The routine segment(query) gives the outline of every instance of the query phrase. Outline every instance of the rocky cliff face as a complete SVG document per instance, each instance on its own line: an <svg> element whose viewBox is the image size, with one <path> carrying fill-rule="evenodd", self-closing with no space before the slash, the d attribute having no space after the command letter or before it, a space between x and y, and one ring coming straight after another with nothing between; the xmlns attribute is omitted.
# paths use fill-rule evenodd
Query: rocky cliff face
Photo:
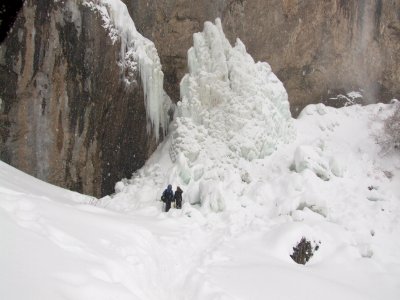
<svg viewBox="0 0 400 300"><path fill-rule="evenodd" d="M122 71L120 64L121 57L121 39L112 40L105 28L101 14L79 1L69 0L65 1L27 0L15 23L13 30L0 48L0 159L28 173L51 183L84 193L99 196L113 192L115 182L130 175L141 166L156 147L155 133L149 132L141 78L136 67Z"/></svg>
<svg viewBox="0 0 400 300"><path fill-rule="evenodd" d="M148 70L148 59L127 48L126 41L119 38L110 38L110 34L119 31L107 26L107 8L97 10L93 8L106 0L89 0L94 6L85 5L83 0L50 1L46 0L26 0L12 31L0 48L0 159L26 172L49 182L74 190L98 196L113 192L114 183L139 168L156 147L160 124L160 107L153 101L146 101L147 97L160 98L162 91L162 74L158 69ZM400 97L400 0L347 1L343 0L312 1L264 0L123 0L127 5L139 31L155 43L160 55L166 80L165 89L175 102L179 99L179 82L186 71L187 51L192 45L192 33L201 31L204 21L221 17L224 29L231 41L239 36L246 45L250 54L258 60L269 62L287 89L293 113L308 103L328 100L332 95L362 88L365 102ZM107 1L109 8L119 1ZM156 82L149 83L147 79L159 78Z"/></svg>
<svg viewBox="0 0 400 300"><path fill-rule="evenodd" d="M135 0L124 0L129 7L139 31L155 42L161 58L167 83L167 89L171 97L179 100L179 82L186 70L186 52L192 44L192 33L202 30L203 22L221 16L225 32L231 40L239 37L247 47L250 54L258 60L270 62L273 70L283 82L288 92L293 114L306 104L314 102L327 101L334 95L361 89L365 102L378 100L383 101L400 96L400 1L396 0L383 1L379 0L354 1L338 0L319 1L279 0L161 0L157 1Z"/></svg>

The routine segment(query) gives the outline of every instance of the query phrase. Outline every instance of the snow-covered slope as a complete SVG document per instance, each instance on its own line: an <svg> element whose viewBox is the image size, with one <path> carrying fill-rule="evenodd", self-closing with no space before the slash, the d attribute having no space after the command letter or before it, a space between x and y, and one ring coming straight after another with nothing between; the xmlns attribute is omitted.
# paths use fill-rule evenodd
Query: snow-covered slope
<svg viewBox="0 0 400 300"><path fill-rule="evenodd" d="M147 166L126 187L122 182L117 185L122 191L111 198L105 198L100 201L43 183L5 164L0 162L0 219L1 237L0 258L0 298L5 299L151 299L294 299L397 299L400 291L400 223L400 160L398 155L380 157L380 150L374 141L373 134L378 134L384 118L391 112L393 105L352 106L341 109L333 109L319 105L307 107L299 120L294 120L294 127L297 131L297 140L281 148L271 156L259 161L249 173L249 180L239 187L243 194L237 196L238 205L217 213L185 203L182 210L173 209L168 213L162 212L162 205L157 199L172 166L169 160L168 143L163 144ZM306 266L297 265L289 257L293 247L303 235L321 246ZM317 175L313 165L299 172L295 172L295 163L312 156L300 156L295 154L304 147L314 154L319 165L324 165L330 178L325 180ZM334 175L332 166L341 170L340 176ZM337 163L330 164L334 157Z"/></svg>
<svg viewBox="0 0 400 300"><path fill-rule="evenodd" d="M0 298L9 300L32 299L50 300L63 299L83 300L90 299L185 299L183 285L186 278L196 271L197 262L206 248L215 238L213 234L205 234L198 224L185 217L178 217L172 220L161 215L153 218L147 217L148 212L140 211L131 215L113 212L95 206L95 199L59 188L40 181L0 161L0 229L1 233L0 262ZM191 238L194 233L196 238Z"/></svg>
<svg viewBox="0 0 400 300"><path fill-rule="evenodd" d="M217 21L217 25L207 23L205 32L194 39L201 43L210 43L211 47L194 46L192 52L201 51L189 61L201 62L201 56L215 54L218 58L202 60L207 66L195 63L181 86L186 89L171 132L143 168L131 177L116 184L116 194L98 200L79 195L40 182L0 162L0 222L2 246L0 250L0 299L199 299L397 299L400 294L400 164L399 153L383 153L375 141L382 132L383 121L393 110L396 104L377 104L364 107L352 106L336 109L321 104L308 106L296 121L289 118L286 97L281 85L265 65L256 64L246 55L240 41L234 49L224 41L213 40L211 36L224 38ZM172 209L165 214L159 198L167 183L182 186L184 202L182 210ZM297 265L290 257L294 247L303 236L319 247L307 265ZM258 84L235 81L235 73L257 80ZM270 143L275 151L263 151L258 142ZM241 127L230 129L241 117L244 121ZM222 72L212 79L214 67Z"/></svg>

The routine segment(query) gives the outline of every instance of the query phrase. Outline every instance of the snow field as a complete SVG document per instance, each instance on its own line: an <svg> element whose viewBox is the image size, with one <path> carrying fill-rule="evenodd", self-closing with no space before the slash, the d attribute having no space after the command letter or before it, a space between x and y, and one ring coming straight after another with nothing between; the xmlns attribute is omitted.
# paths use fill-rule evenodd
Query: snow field
<svg viewBox="0 0 400 300"><path fill-rule="evenodd" d="M0 261L2 266L0 292L1 298L8 299L85 299L89 298L104 299L184 299L182 283L195 266L194 262L201 256L206 247L215 239L214 235L206 235L199 226L177 216L176 219L165 219L161 215L151 218L141 213L130 215L112 212L95 206L92 198L83 196L57 188L26 175L1 162L0 176L2 185L0 192L0 223L2 231L2 246L0 252ZM10 175L15 178L13 190L3 186ZM32 185L45 192L28 191Z"/></svg>

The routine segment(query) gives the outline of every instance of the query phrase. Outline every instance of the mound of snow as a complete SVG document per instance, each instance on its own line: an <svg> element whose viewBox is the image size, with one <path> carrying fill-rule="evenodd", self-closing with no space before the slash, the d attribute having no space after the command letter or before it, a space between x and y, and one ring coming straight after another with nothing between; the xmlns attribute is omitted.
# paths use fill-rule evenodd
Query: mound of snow
<svg viewBox="0 0 400 300"><path fill-rule="evenodd" d="M91 299L118 299L122 300L143 299L153 300L168 299L193 299L185 295L184 281L196 266L196 262L213 240L212 236L208 237L191 219L178 217L173 220L146 217L144 211L132 216L114 212L95 206L96 199L53 186L30 176L0 161L0 220L1 236L0 259L0 299L14 300L29 299L57 300L68 299L80 300Z"/></svg>

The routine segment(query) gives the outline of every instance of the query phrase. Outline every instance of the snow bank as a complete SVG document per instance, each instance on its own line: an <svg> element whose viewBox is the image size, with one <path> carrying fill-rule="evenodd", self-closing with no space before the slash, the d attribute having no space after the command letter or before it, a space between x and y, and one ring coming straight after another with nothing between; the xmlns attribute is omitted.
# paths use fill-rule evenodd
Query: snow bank
<svg viewBox="0 0 400 300"><path fill-rule="evenodd" d="M127 84L132 84L133 76L139 70L144 94L148 123L147 129L149 133L152 129L158 141L161 127L164 136L168 128L168 111L172 103L163 88L163 81L164 75L162 71L159 57L156 49L153 43L144 37L138 32L125 4L119 0L85 0L84 4L100 14L102 19L104 28L108 31L109 35L113 42L120 42L120 47L121 51L119 64L121 68L121 73Z"/></svg>
<svg viewBox="0 0 400 300"><path fill-rule="evenodd" d="M192 270L191 266L213 241L213 237L209 237L187 218L178 217L171 221L160 218L149 218L142 212L133 216L114 212L95 206L96 201L92 198L53 186L27 175L0 161L0 220L1 236L0 259L0 299L14 300L27 299L41 299L50 300L75 299L79 300L92 299L119 299L123 300L142 299L154 300L167 299L190 299L185 297L184 280Z"/></svg>

